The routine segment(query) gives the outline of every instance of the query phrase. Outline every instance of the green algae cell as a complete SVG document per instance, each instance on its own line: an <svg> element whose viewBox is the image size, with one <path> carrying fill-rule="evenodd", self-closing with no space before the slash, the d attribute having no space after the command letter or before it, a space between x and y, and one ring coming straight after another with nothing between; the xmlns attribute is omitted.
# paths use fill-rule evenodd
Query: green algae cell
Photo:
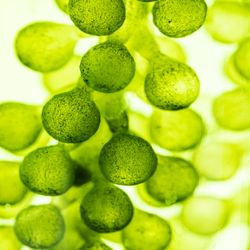
<svg viewBox="0 0 250 250"><path fill-rule="evenodd" d="M216 40L223 43L235 43L240 41L249 34L250 30L250 9L244 3L235 1L216 1L209 9L205 24L205 26L212 37Z"/></svg>
<svg viewBox="0 0 250 250"><path fill-rule="evenodd" d="M80 78L79 65L82 57L74 55L64 66L57 70L43 74L43 82L46 88L50 93L54 94L68 90L76 86Z"/></svg>
<svg viewBox="0 0 250 250"><path fill-rule="evenodd" d="M234 62L235 66L244 78L250 80L250 38L246 39L239 44L239 46L234 55ZM250 19L249 21L249 34L250 32ZM250 13L249 14L249 20L250 18ZM250 12L250 8L249 11Z"/></svg>
<svg viewBox="0 0 250 250"><path fill-rule="evenodd" d="M230 130L241 131L250 128L250 118L249 114L250 106L250 88L236 88L236 89L229 91L223 93L215 98L212 109L214 117L217 123L223 128Z"/></svg>
<svg viewBox="0 0 250 250"><path fill-rule="evenodd" d="M65 227L64 220L58 208L52 205L40 205L36 206L30 206L22 210L18 215L15 222L14 229L17 237L23 244L36 249L43 248L48 248L53 246L59 242L63 238Z"/></svg>
<svg viewBox="0 0 250 250"><path fill-rule="evenodd" d="M96 242L98 243L93 243L87 244L81 248L79 249L82 250L112 250L112 248L111 248L105 244L101 242Z"/></svg>
<svg viewBox="0 0 250 250"><path fill-rule="evenodd" d="M152 11L153 15L153 19L154 23L159 30L165 35L171 37L176 37L174 38L183 37L189 35L198 30L203 24L205 20L207 11L207 6L204 0L160 0L155 3Z"/></svg>
<svg viewBox="0 0 250 250"><path fill-rule="evenodd" d="M113 41L108 41L97 45L90 49L83 57L80 66L81 74L84 81L92 88L97 91L109 93L115 92L120 90L124 88L129 84L133 77L135 73L135 63L133 58L125 46L121 43Z"/></svg>
<svg viewBox="0 0 250 250"><path fill-rule="evenodd" d="M215 233L221 229L226 225L228 219L229 213L229 206L227 202L213 197L205 196L201 196L197 197L193 197L187 200L184 204L181 214L182 221L187 228L194 233L207 235Z"/></svg>
<svg viewBox="0 0 250 250"><path fill-rule="evenodd" d="M42 129L42 125L40 115L40 108L37 106L31 105L15 102L6 102L1 104L0 105L0 146L7 150L12 151L19 151L24 149L31 145L35 142L39 135Z"/></svg>
<svg viewBox="0 0 250 250"><path fill-rule="evenodd" d="M26 188L21 181L19 177L19 167L20 163L16 162L4 161L0 161L0 205L13 204L15 204L19 202L23 199L27 192Z"/></svg>
<svg viewBox="0 0 250 250"><path fill-rule="evenodd" d="M97 183L95 187L83 198L80 209L81 215L84 222L89 228L97 232L101 233L105 233L118 231L126 227L131 220L133 215L133 207L131 202L128 196L125 192L118 188L110 184L104 183Z"/></svg>
<svg viewBox="0 0 250 250"><path fill-rule="evenodd" d="M200 82L196 74L189 66L185 64L172 59L160 53L155 59L151 61L152 68L146 77L144 87L145 93L150 103L155 106L161 109L168 110L176 110L188 107L191 104L196 100L199 94Z"/></svg>
<svg viewBox="0 0 250 250"><path fill-rule="evenodd" d="M17 238L15 234L12 226L0 226L0 249L5 250L20 250L21 248L21 243Z"/></svg>
<svg viewBox="0 0 250 250"><path fill-rule="evenodd" d="M66 13L68 13L68 6L69 0L55 0L55 2L60 9Z"/></svg>
<svg viewBox="0 0 250 250"><path fill-rule="evenodd" d="M126 111L125 111L118 117L113 119L107 120L109 127L112 133L126 133L128 130L129 123L128 119L129 119L128 115Z"/></svg>
<svg viewBox="0 0 250 250"><path fill-rule="evenodd" d="M39 22L28 25L18 32L15 42L15 49L18 57L23 64L28 67L36 71L43 72L43 73L48 72L59 69L61 67L66 63L67 63L73 54L74 47L79 37L74 27L66 25L56 23L48 22Z"/></svg>
<svg viewBox="0 0 250 250"><path fill-rule="evenodd" d="M166 221L154 214L147 213L139 210L135 210L134 216L131 222L122 232L122 240L126 250L160 250L165 249L169 245L171 238L171 229L169 225Z"/></svg>
<svg viewBox="0 0 250 250"><path fill-rule="evenodd" d="M71 91L55 95L52 99L47 102L43 108L42 115L42 120L45 130L54 138L59 141L67 143L77 143L82 142L88 139L95 134L98 129L100 122L100 113L95 104L91 99L90 95L86 88L81 86L81 87L76 88Z"/></svg>
<svg viewBox="0 0 250 250"><path fill-rule="evenodd" d="M89 34L99 36L109 35L111 34L120 28L125 20L125 6L123 0L69 0L68 10L71 19L78 28L82 31Z"/></svg>
<svg viewBox="0 0 250 250"><path fill-rule="evenodd" d="M191 109L185 109L174 111L165 111L157 109L153 113L150 120L150 131L151 137L153 142L162 147L168 150L175 151L180 151L189 149L194 147L199 144L203 137L205 133L205 126L202 119L199 114Z"/></svg>
<svg viewBox="0 0 250 250"><path fill-rule="evenodd" d="M156 200L162 202L163 204L170 205L174 203L182 200L186 198L192 194L198 184L199 177L191 162L185 160L180 158L174 157L162 156L158 156L158 164L157 169L153 176L145 183L148 194L152 196Z"/></svg>
<svg viewBox="0 0 250 250"><path fill-rule="evenodd" d="M73 185L75 177L75 166L68 154L62 146L56 146L50 146L42 148L39 148L27 155L24 159L20 167L20 177L22 181L29 190L36 193L50 196L63 194Z"/></svg>
<svg viewBox="0 0 250 250"><path fill-rule="evenodd" d="M203 176L209 179L214 180L225 180L231 177L235 174L239 167L241 162L242 154L242 150L237 145L224 142L220 142L210 141L202 144L194 151L193 156L193 162L198 172Z"/></svg>
<svg viewBox="0 0 250 250"><path fill-rule="evenodd" d="M127 134L117 134L108 142L104 146L101 151L99 159L99 164L102 172L105 177L110 181L116 184L125 185L135 185L141 183L145 181L150 177L151 177L155 170L157 165L157 159L156 155L151 146L148 142L141 138L133 135Z"/></svg>

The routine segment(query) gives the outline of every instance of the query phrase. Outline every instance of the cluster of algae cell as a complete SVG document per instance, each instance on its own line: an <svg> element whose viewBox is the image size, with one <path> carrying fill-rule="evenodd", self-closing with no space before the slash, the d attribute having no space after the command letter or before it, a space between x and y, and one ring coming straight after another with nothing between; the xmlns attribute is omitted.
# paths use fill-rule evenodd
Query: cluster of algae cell
<svg viewBox="0 0 250 250"><path fill-rule="evenodd" d="M228 200L195 194L200 185L209 181L224 181L235 175L240 167L244 150L235 143L211 140L207 142L202 141L205 137L209 138L209 130L202 116L191 107L200 94L200 80L194 69L187 65L186 56L181 47L173 38L186 37L199 30L206 20L206 29L215 40L226 43L240 43L231 58L232 66L246 82L250 81L249 66L250 51L249 32L249 4L238 1L217 1L208 9L205 0L55 0L55 4L63 11L72 25L68 25L51 22L35 22L27 25L18 32L15 41L15 49L18 60L27 68L40 73L45 87L52 96L40 106L14 102L0 103L0 146L12 154L28 149L37 142L42 132L52 139L49 143L41 141L36 149L31 148L21 161L0 161L0 218L15 218L14 226L0 226L0 249L18 250L24 245L34 249L69 250L113 250L103 239L107 239L118 243L128 250L182 250L181 245L191 250L181 237L176 240L175 229L179 227L174 219L139 210L133 196L129 196L120 186L129 186L147 205L167 209L179 205L178 223L192 235L212 237L229 223L232 208ZM225 92L213 99L211 110L216 126L232 132L249 130L250 91L248 86L241 87ZM151 105L152 112L147 116L135 112L131 109L126 97L132 90L145 105ZM96 36L99 41L82 56L74 52L77 43L91 35ZM51 197L50 204L32 205L31 199L37 194ZM219 24L230 17L240 28L233 33L230 25L223 30ZM14 208L9 214L5 208ZM141 186L144 193L140 193Z"/></svg>

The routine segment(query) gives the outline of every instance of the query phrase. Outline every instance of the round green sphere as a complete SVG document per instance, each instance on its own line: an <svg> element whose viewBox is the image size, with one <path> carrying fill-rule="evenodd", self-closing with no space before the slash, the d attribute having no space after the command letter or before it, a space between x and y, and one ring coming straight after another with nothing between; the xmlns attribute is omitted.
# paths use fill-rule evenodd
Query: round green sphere
<svg viewBox="0 0 250 250"><path fill-rule="evenodd" d="M128 196L125 192L118 188L110 184L97 184L84 198L81 204L80 210L82 218L84 222L88 227L97 232L102 233L114 232L123 229L131 221L133 214L133 207L131 202Z"/></svg>
<svg viewBox="0 0 250 250"><path fill-rule="evenodd" d="M116 184L123 185L135 185L143 182L147 180L153 174L156 169L157 163L157 159L156 155L151 146L148 142L141 138L133 135L125 134L117 134L108 142L104 146L101 151L99 159L99 164L102 172L107 179L112 182Z"/></svg>
<svg viewBox="0 0 250 250"><path fill-rule="evenodd" d="M24 159L20 167L20 178L27 188L36 193L50 196L59 195L64 193L73 185L75 177L75 166L73 162L70 158L68 154L62 146L47 146L49 147L39 148L27 155Z"/></svg>
<svg viewBox="0 0 250 250"><path fill-rule="evenodd" d="M160 0L155 3L152 11L153 15L153 19L154 23L161 32L165 35L171 37L176 37L174 38L183 37L189 35L198 30L203 24L205 20L207 11L207 6L205 0Z"/></svg>
<svg viewBox="0 0 250 250"><path fill-rule="evenodd" d="M133 58L125 46L118 42L108 41L97 45L90 49L83 57L80 65L80 69L82 78L86 83L90 87L97 91L108 93L116 92L126 87L131 81L134 76L135 72L135 62Z"/></svg>
<svg viewBox="0 0 250 250"><path fill-rule="evenodd" d="M168 110L176 110L181 109L187 107L194 102L197 98L199 94L200 84L199 80L196 74L190 67L183 63L178 62L166 57L161 57L154 64L153 62L153 67L146 77L144 86L144 90L147 97L151 104L161 109Z"/></svg>
<svg viewBox="0 0 250 250"><path fill-rule="evenodd" d="M109 35L116 31L116 30L120 28L125 20L125 6L123 0L70 0L68 6L68 11L71 19L78 28L82 31L89 34L94 35L100 36Z"/></svg>
<svg viewBox="0 0 250 250"><path fill-rule="evenodd" d="M145 183L147 191L153 198L167 205L170 205L186 198L192 194L198 184L199 177L196 171L191 163L183 159L175 157L162 156L158 156L158 164L157 169L153 176Z"/></svg>
<svg viewBox="0 0 250 250"><path fill-rule="evenodd" d="M65 228L64 220L59 210L55 206L51 205L40 205L38 206L30 206L22 210L18 215L16 219L14 228L17 237L23 244L36 249L53 247L55 245L62 239L64 234Z"/></svg>
<svg viewBox="0 0 250 250"><path fill-rule="evenodd" d="M86 92L86 90L76 88L74 90L56 95L49 101L44 105L42 113L42 120L45 130L54 138L59 141L67 143L77 143L82 142L90 138L96 132L99 127L100 121L100 113L95 104L90 98L89 93Z"/></svg>

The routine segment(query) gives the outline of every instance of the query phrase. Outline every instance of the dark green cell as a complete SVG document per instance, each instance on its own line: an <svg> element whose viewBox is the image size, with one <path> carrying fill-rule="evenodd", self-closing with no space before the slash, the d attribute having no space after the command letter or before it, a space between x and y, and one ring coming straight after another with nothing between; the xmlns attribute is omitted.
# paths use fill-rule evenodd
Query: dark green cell
<svg viewBox="0 0 250 250"><path fill-rule="evenodd" d="M102 233L114 232L123 229L131 221L133 214L133 207L131 202L128 196L125 192L118 188L110 184L104 183L98 183L84 198L81 204L80 210L82 218L85 224L90 228L95 231Z"/></svg>
<svg viewBox="0 0 250 250"><path fill-rule="evenodd" d="M198 78L195 72L187 65L174 60L160 53L152 63L152 68L146 77L145 82L144 89L147 97L151 104L161 109L168 110L176 110L181 109L187 107L195 101L199 94L200 83Z"/></svg>
<svg viewBox="0 0 250 250"><path fill-rule="evenodd" d="M42 129L42 125L40 115L40 108L37 106L30 105L14 102L7 102L0 105L0 146L10 151L19 151L24 149L33 144L36 140L40 133Z"/></svg>
<svg viewBox="0 0 250 250"><path fill-rule="evenodd" d="M16 162L4 161L0 161L0 205L12 204L10 205L12 205L17 203L23 199L27 191L26 187L24 186L19 177L19 167L20 163Z"/></svg>
<svg viewBox="0 0 250 250"><path fill-rule="evenodd" d="M112 249L103 243L99 242L95 243L89 244L87 244L80 249L81 250L112 250Z"/></svg>
<svg viewBox="0 0 250 250"><path fill-rule="evenodd" d="M48 248L53 246L59 242L62 238L64 234L65 228L64 220L58 208L52 205L40 205L36 206L30 206L22 210L18 215L16 219L14 228L16 234L18 238L23 244L36 249L43 248Z"/></svg>
<svg viewBox="0 0 250 250"><path fill-rule="evenodd" d="M119 28L120 28L125 20L125 6L123 0L70 0L69 2L68 9L70 17L76 26L82 31L86 33L99 36L108 35L112 34L114 32Z"/></svg>
<svg viewBox="0 0 250 250"><path fill-rule="evenodd" d="M135 210L134 216L131 222L122 232L122 240L126 250L161 250L166 248L169 244L171 239L171 229L168 223L164 220L156 215L144 212L139 210Z"/></svg>
<svg viewBox="0 0 250 250"><path fill-rule="evenodd" d="M130 54L126 47L121 43L113 41L108 41L97 45L90 49L83 57L80 66L81 74L84 81L92 88L98 91L103 92L109 93L118 91L124 88L129 84L133 77L135 73L135 63L133 58Z"/></svg>
<svg viewBox="0 0 250 250"><path fill-rule="evenodd" d="M155 3L152 11L153 15L153 19L154 23L161 32L165 35L171 37L183 37L191 34L199 29L203 24L205 20L207 11L207 6L204 0L160 0Z"/></svg>
<svg viewBox="0 0 250 250"><path fill-rule="evenodd" d="M222 127L229 130L234 130L239 131L248 129L250 126L250 114L249 116L250 108L250 88L236 88L236 89L229 91L223 93L214 100L213 107L213 114L218 124Z"/></svg>
<svg viewBox="0 0 250 250"><path fill-rule="evenodd" d="M105 144L100 153L99 162L101 170L105 177L110 181L116 184L125 185L135 185L141 183L145 181L150 177L151 177L155 170L157 165L157 159L156 155L151 146L148 142L141 138L133 135L125 134L116 134L110 141Z"/></svg>
<svg viewBox="0 0 250 250"><path fill-rule="evenodd" d="M59 195L64 193L73 185L75 177L75 167L74 163L70 158L68 154L62 146L55 145L57 146L50 146L42 148L39 148L27 155L24 159L20 167L20 177L23 183L32 191L39 194L52 196L55 195Z"/></svg>
<svg viewBox="0 0 250 250"><path fill-rule="evenodd" d="M88 139L93 135L94 135L98 128L100 123L100 114L95 104L91 99L89 94L84 87L80 87L71 91L59 94L54 96L51 100L47 102L43 108L42 115L42 119L45 130L54 138L59 141L69 143L77 143L82 142Z"/></svg>
<svg viewBox="0 0 250 250"><path fill-rule="evenodd" d="M191 195L195 189L198 184L198 175L196 171L191 163L183 159L175 157L158 156L158 164L157 169L153 176L145 183L147 191L153 198L167 205L170 205L176 202L184 199Z"/></svg>
<svg viewBox="0 0 250 250"><path fill-rule="evenodd" d="M57 69L63 66L71 57L77 40L78 40L79 36L76 31L72 26L49 22L38 22L29 25L23 28L17 35L15 43L15 47L17 55L21 62L26 66L36 71L43 72L49 72Z"/></svg>

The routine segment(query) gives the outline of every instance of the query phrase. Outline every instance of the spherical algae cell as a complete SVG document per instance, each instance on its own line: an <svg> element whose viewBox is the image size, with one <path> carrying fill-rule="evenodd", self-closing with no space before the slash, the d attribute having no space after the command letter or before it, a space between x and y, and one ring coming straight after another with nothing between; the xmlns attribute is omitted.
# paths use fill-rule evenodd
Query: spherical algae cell
<svg viewBox="0 0 250 250"><path fill-rule="evenodd" d="M39 148L27 155L24 159L20 167L20 177L23 183L32 191L39 194L51 196L63 194L73 185L75 177L75 166L73 162L70 158L68 154L62 146L56 146L50 146L42 148Z"/></svg>
<svg viewBox="0 0 250 250"><path fill-rule="evenodd" d="M24 149L31 145L35 142L39 135L42 129L42 125L40 115L40 108L37 106L20 103L14 102L6 102L1 104L0 105L0 146L7 150L12 151L19 151Z"/></svg>
<svg viewBox="0 0 250 250"><path fill-rule="evenodd" d="M48 22L36 22L38 23L33 23L23 28L17 35L15 43L15 47L17 55L21 62L26 66L36 71L43 72L43 73L52 71L57 69L63 66L72 56L76 41L78 40L78 36L74 27L66 25L56 23Z"/></svg>
<svg viewBox="0 0 250 250"><path fill-rule="evenodd" d="M89 228L100 233L104 233L113 232L123 229L131 221L133 214L133 207L131 202L127 194L120 189L110 184L104 183L99 183L83 198L80 209L81 215L84 222Z"/></svg>
<svg viewBox="0 0 250 250"><path fill-rule="evenodd" d="M0 226L0 249L7 250L17 250L21 249L21 243L17 238L14 232L14 230L12 226Z"/></svg>
<svg viewBox="0 0 250 250"><path fill-rule="evenodd" d="M111 34L121 27L125 19L125 6L123 0L70 0L69 2L68 9L70 17L76 26L82 31L89 34L100 36L107 35Z"/></svg>
<svg viewBox="0 0 250 250"><path fill-rule="evenodd" d="M198 172L203 176L209 179L216 180L223 180L227 179L231 177L235 174L239 167L241 162L242 154L242 150L237 145L224 142L209 141L209 142L201 144L194 152L193 155L193 162Z"/></svg>
<svg viewBox="0 0 250 250"><path fill-rule="evenodd" d="M209 9L205 24L206 28L212 37L216 40L223 43L235 43L240 41L249 34L250 30L250 9L246 5L239 1L216 1Z"/></svg>
<svg viewBox="0 0 250 250"><path fill-rule="evenodd" d="M191 109L185 109L174 111L165 111L157 109L153 113L150 120L150 131L151 137L153 142L164 148L168 150L175 151L180 151L189 149L194 147L199 144L203 137L205 133L205 126L202 119L199 114Z"/></svg>
<svg viewBox="0 0 250 250"><path fill-rule="evenodd" d="M63 93L56 95L50 100L47 102L43 108L42 115L42 120L45 130L54 138L59 141L69 143L77 143L82 142L88 139L93 135L94 135L98 128L100 123L100 113L95 104L91 99L89 94L85 89L80 87L68 92Z"/></svg>
<svg viewBox="0 0 250 250"><path fill-rule="evenodd" d="M147 191L153 198L167 205L170 205L174 203L182 200L186 198L192 194L198 184L199 177L191 162L185 160L181 158L164 156L158 156L158 164L157 169L153 176L145 183Z"/></svg>
<svg viewBox="0 0 250 250"><path fill-rule="evenodd" d="M110 93L118 91L124 88L129 84L133 77L135 73L135 62L133 58L127 49L122 43L112 41L108 41L97 45L89 50L83 57L80 66L81 74L84 81L92 88L97 91Z"/></svg>
<svg viewBox="0 0 250 250"><path fill-rule="evenodd" d="M187 107L194 102L197 98L199 94L200 82L195 72L187 65L174 60L164 55L159 55L152 63L152 68L146 77L144 87L145 92L148 99L151 104L161 109L168 110L176 110L181 109Z"/></svg>
<svg viewBox="0 0 250 250"><path fill-rule="evenodd" d="M53 246L59 242L62 238L64 234L65 228L64 220L58 208L52 205L41 205L37 206L30 206L22 210L18 215L16 219L14 228L16 234L18 238L23 244L36 249L43 248L48 248Z"/></svg>
<svg viewBox="0 0 250 250"><path fill-rule="evenodd" d="M250 106L250 89L246 88L236 88L236 89L222 93L222 94L215 98L212 109L214 117L217 123L222 127L229 130L234 130L238 131L245 130L250 128L250 118L249 114Z"/></svg>
<svg viewBox="0 0 250 250"><path fill-rule="evenodd" d="M187 200L184 204L181 214L182 221L187 228L191 231L198 234L204 234L206 235L215 233L221 229L226 225L228 218L230 210L229 206L227 202L213 197L203 196L193 197Z"/></svg>
<svg viewBox="0 0 250 250"><path fill-rule="evenodd" d="M250 38L244 40L244 41L240 43L238 48L234 55L234 61L235 65L238 70L246 79L250 80ZM250 32L250 21L249 21L249 34ZM250 9L249 8L249 11L250 13ZM249 16L250 14L249 12ZM249 17L250 20L250 18L250 16Z"/></svg>
<svg viewBox="0 0 250 250"><path fill-rule="evenodd" d="M105 244L101 242L95 242L97 243L92 243L84 245L80 250L112 250L112 248L111 248Z"/></svg>
<svg viewBox="0 0 250 250"><path fill-rule="evenodd" d="M4 161L0 161L0 205L12 204L16 204L17 203L23 199L27 191L26 187L24 186L19 177L19 167L20 163L16 162Z"/></svg>
<svg viewBox="0 0 250 250"><path fill-rule="evenodd" d="M68 13L68 6L69 0L55 0L56 3L60 9L66 13Z"/></svg>
<svg viewBox="0 0 250 250"><path fill-rule="evenodd" d="M141 138L133 135L125 134L116 134L110 141L105 144L100 153L99 162L101 170L105 177L110 181L116 184L125 185L135 185L141 183L145 181L150 177L151 177L155 170L157 165L157 158L151 146L148 142Z"/></svg>
<svg viewBox="0 0 250 250"><path fill-rule="evenodd" d="M165 35L171 37L183 37L191 34L199 29L203 24L205 20L207 11L207 6L204 0L160 0L155 3L152 11L153 15L153 19L154 23L159 30Z"/></svg>
<svg viewBox="0 0 250 250"><path fill-rule="evenodd" d="M156 215L144 212L136 209L133 218L131 222L122 232L122 240L126 250L132 250L160 250L165 249L169 245L171 238L171 229L168 223L164 220Z"/></svg>

